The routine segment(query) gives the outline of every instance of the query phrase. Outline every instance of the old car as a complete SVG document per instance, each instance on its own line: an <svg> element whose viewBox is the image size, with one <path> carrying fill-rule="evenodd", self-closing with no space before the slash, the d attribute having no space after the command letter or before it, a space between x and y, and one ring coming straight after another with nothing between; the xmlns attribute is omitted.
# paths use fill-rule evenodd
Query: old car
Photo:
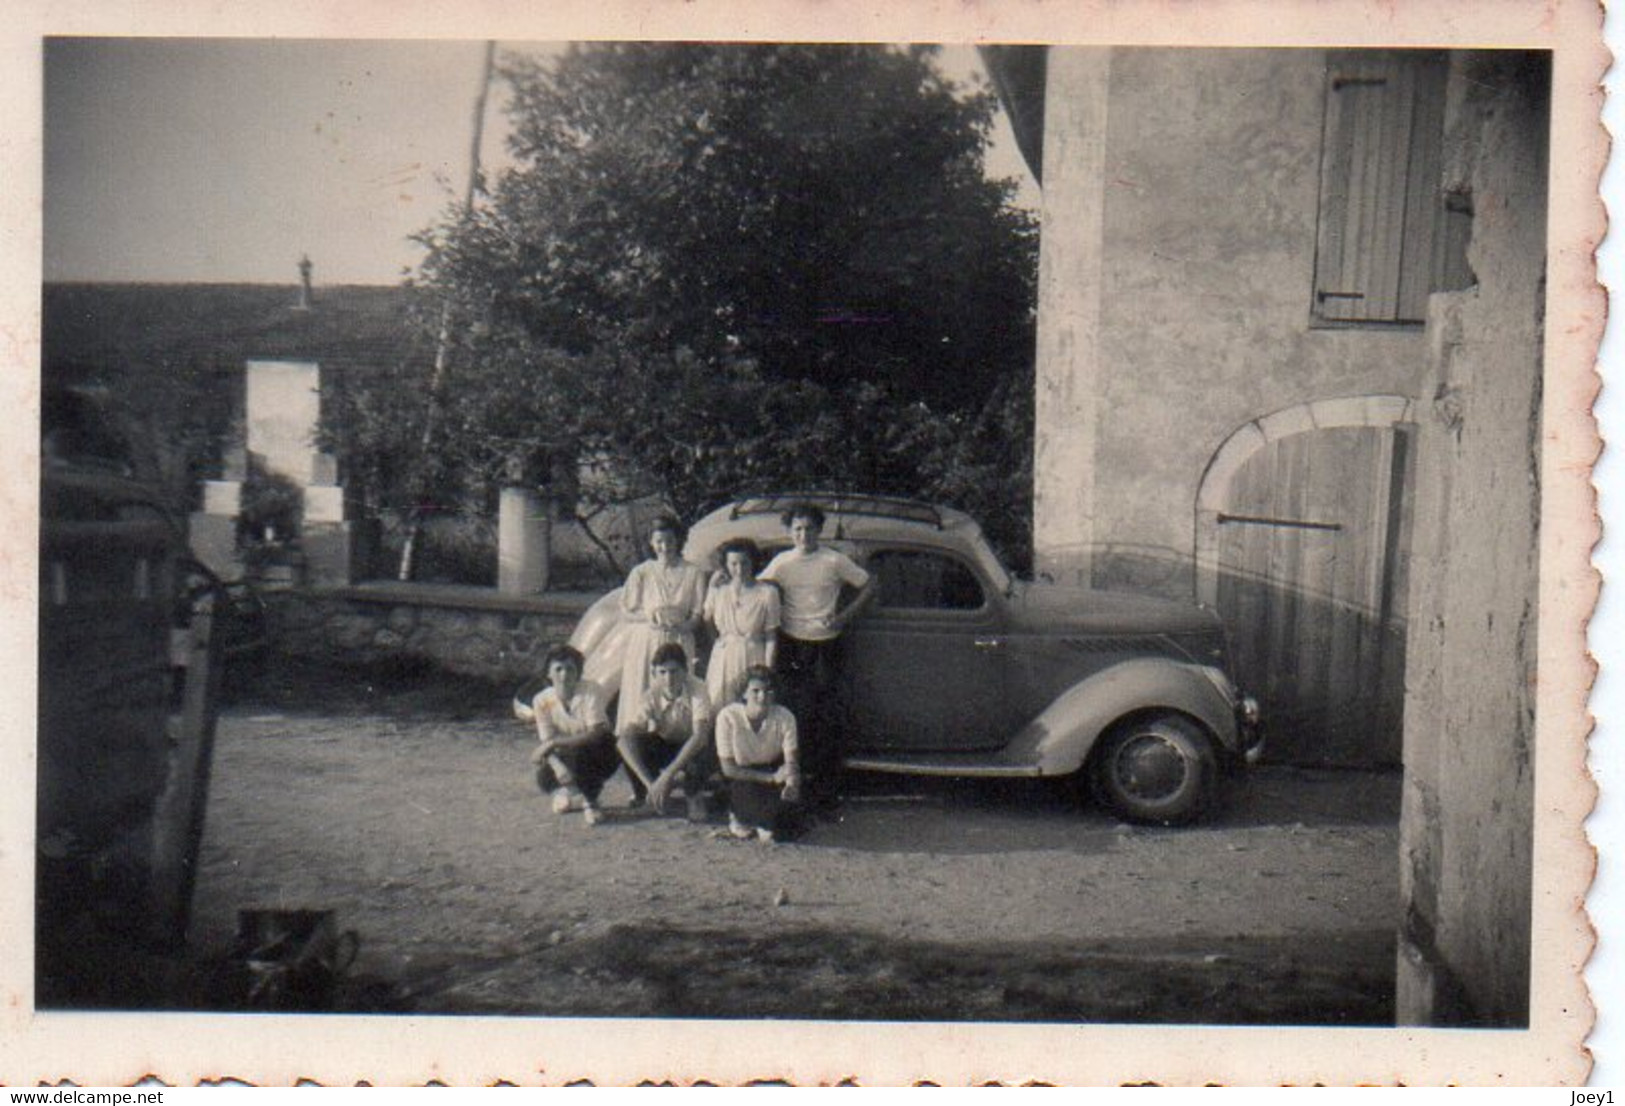
<svg viewBox="0 0 1625 1106"><path fill-rule="evenodd" d="M815 502L828 514L822 542L848 554L879 579L877 599L846 631L842 670L847 768L863 771L973 777L1069 777L1089 784L1105 803L1127 820L1165 824L1189 823L1210 806L1224 767L1255 761L1263 747L1255 702L1238 691L1226 670L1224 631L1215 612L1192 604L1017 580L1004 568L974 520L958 510L895 497L822 493L750 496L712 512L692 526L684 553L691 562L715 568L717 547L731 538L748 537L770 554L790 544L780 516L793 502ZM570 640L587 658L586 676L614 694L620 682L623 630L617 590L597 601L583 616Z"/></svg>

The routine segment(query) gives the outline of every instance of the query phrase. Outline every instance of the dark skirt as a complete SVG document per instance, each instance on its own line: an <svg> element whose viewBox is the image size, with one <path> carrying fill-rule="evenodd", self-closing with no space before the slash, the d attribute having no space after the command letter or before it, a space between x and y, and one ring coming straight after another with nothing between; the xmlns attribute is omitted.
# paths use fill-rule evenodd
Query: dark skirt
<svg viewBox="0 0 1625 1106"><path fill-rule="evenodd" d="M765 828L776 832L781 828L787 808L782 796L782 785L748 780L732 779L728 781L732 815L742 824L751 828Z"/></svg>
<svg viewBox="0 0 1625 1106"><path fill-rule="evenodd" d="M622 764L613 739L606 735L585 745L558 749L552 755L565 765L573 776L575 785L589 802L596 802L604 785ZM551 792L560 785L552 766L545 759L537 768L537 784L544 792Z"/></svg>
<svg viewBox="0 0 1625 1106"><path fill-rule="evenodd" d="M691 796L710 789L711 782L719 769L713 743L707 742L685 765L679 780L685 796ZM681 752L682 744L667 742L657 734L637 733L630 738L637 744L647 769L656 775L664 771ZM635 796L642 799L648 790L629 766L627 773Z"/></svg>

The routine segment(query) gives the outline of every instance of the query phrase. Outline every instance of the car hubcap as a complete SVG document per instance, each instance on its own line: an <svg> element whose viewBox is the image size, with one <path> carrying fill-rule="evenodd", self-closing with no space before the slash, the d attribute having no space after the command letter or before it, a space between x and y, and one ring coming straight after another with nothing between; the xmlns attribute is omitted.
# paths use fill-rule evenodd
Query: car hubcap
<svg viewBox="0 0 1625 1106"><path fill-rule="evenodd" d="M1134 736L1120 748L1115 759L1116 777L1122 789L1127 795L1140 800L1157 801L1165 800L1177 794L1185 782L1188 770L1185 756L1177 746L1160 735L1148 733Z"/></svg>

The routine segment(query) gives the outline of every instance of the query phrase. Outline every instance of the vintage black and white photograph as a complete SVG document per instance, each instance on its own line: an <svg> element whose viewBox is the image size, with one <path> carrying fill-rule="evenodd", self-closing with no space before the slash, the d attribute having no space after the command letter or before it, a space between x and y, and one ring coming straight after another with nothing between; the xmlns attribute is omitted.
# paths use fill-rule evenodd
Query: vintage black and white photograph
<svg viewBox="0 0 1625 1106"><path fill-rule="evenodd" d="M1555 53L1551 46L1135 44L937 39L199 37L53 34L44 38L33 1001L40 1014L97 1011L752 1023L1470 1030L1469 1047L1585 1018L1538 1002L1537 762L1543 743L1584 739L1547 718L1542 630L1551 325L1571 325L1549 272Z"/></svg>

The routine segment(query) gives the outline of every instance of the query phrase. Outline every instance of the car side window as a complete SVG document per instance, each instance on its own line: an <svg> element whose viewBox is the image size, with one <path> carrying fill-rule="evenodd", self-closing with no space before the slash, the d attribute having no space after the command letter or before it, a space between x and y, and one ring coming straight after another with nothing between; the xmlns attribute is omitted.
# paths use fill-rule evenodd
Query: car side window
<svg viewBox="0 0 1625 1106"><path fill-rule="evenodd" d="M883 550L870 555L867 568L878 578L878 607L889 610L973 610L981 608L985 601L982 586L970 569L956 559L939 553L907 550Z"/></svg>

